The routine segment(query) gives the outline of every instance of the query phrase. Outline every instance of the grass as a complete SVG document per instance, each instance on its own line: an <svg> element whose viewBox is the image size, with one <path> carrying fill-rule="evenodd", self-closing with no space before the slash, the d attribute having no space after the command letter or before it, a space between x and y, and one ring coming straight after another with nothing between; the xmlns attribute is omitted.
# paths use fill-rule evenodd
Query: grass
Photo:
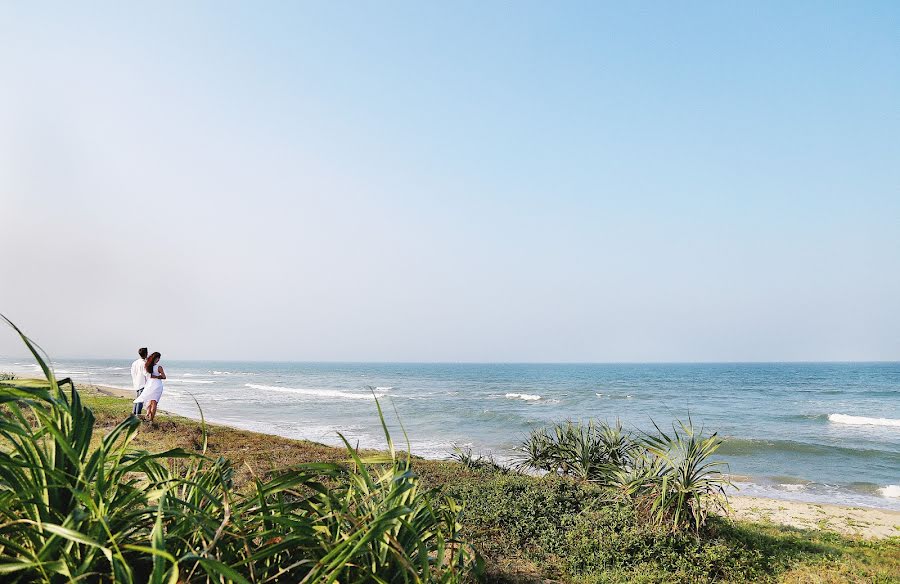
<svg viewBox="0 0 900 584"><path fill-rule="evenodd" d="M799 530L770 523L728 522L713 516L701 536L667 533L640 520L628 506L614 500L608 489L562 477L534 477L497 471L488 464L471 463L478 458L467 452L461 462L412 459L412 467L426 489L437 488L463 505L459 537L472 543L485 559L485 580L492 582L677 582L900 582L900 539L871 541L814 530ZM231 460L236 490L251 489L254 479L266 480L288 465L323 462L348 464L347 450L306 441L289 439L209 424L206 431L207 453ZM177 448L199 452L203 446L203 430L199 422L163 412L154 425L143 424L132 442L134 448L162 450ZM129 401L84 388L84 403L92 409L96 418L95 444L127 416Z"/></svg>

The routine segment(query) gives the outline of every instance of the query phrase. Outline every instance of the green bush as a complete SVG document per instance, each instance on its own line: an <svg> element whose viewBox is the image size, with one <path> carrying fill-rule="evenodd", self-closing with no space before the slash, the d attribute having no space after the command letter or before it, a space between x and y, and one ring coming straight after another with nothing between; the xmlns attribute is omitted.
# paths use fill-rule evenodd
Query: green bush
<svg viewBox="0 0 900 584"><path fill-rule="evenodd" d="M487 456L474 454L471 448L464 448L455 447L453 452L450 456L451 460L458 462L468 469L493 473L507 474L512 470L496 461L494 457L490 455Z"/></svg>
<svg viewBox="0 0 900 584"><path fill-rule="evenodd" d="M614 425L591 420L586 423L565 422L532 431L521 447L523 454L520 466L603 485L616 487L622 496L631 502L644 518L658 525L667 525L673 532L691 528L696 532L704 525L709 508L727 504L725 486L731 485L718 468L726 463L710 459L723 442L715 434L705 437L689 423L676 422L668 435L656 426L657 433L638 437L624 430L619 422Z"/></svg>
<svg viewBox="0 0 900 584"><path fill-rule="evenodd" d="M655 434L647 434L641 441L642 448L639 463L625 469L620 475L619 485L636 506L657 525L665 525L674 532L687 528L697 532L705 525L710 508L725 508L727 504L726 486L732 485L720 470L727 463L711 459L722 443L715 433L704 438L702 429L698 431L691 424L678 421L673 424L671 433L662 432L657 425Z"/></svg>
<svg viewBox="0 0 900 584"><path fill-rule="evenodd" d="M481 482L469 482L451 486L449 493L465 504L464 536L480 549L491 564L497 558L517 557L540 567L545 576L589 582L672 582L743 581L766 577L769 566L761 560L760 552L726 530L723 535L709 530L699 536L689 531L673 533L646 520L630 502L622 499L610 488L568 478L549 476L539 478L512 475L504 476L497 475Z"/></svg>
<svg viewBox="0 0 900 584"><path fill-rule="evenodd" d="M532 431L521 447L523 454L521 466L564 476L569 476L604 484L610 481L618 469L629 467L639 449L634 437L623 429L618 420L615 425L590 420L585 424L568 421Z"/></svg>
<svg viewBox="0 0 900 584"><path fill-rule="evenodd" d="M570 574L588 576L599 582L616 575L610 581L632 580L653 582L742 580L758 576L759 552L721 538L711 537L699 537L690 533L669 533L643 521L630 505L608 505L573 518L567 531L567 569Z"/></svg>

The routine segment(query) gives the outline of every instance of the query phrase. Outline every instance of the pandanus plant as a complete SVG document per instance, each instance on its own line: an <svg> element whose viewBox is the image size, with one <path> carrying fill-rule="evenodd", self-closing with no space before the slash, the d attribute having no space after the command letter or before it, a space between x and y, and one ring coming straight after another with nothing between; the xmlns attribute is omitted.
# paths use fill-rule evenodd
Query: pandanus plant
<svg viewBox="0 0 900 584"><path fill-rule="evenodd" d="M519 466L532 468L563 476L568 476L604 484L608 483L616 470L629 464L635 452L636 446L631 435L624 430L618 421L613 425L603 422L598 423L590 419L586 424L569 421L555 424L549 428L540 428L533 430L521 447L522 455Z"/></svg>
<svg viewBox="0 0 900 584"><path fill-rule="evenodd" d="M697 531L704 525L709 509L727 507L726 487L732 486L721 470L727 463L712 458L723 441L714 434L704 437L702 429L696 430L691 423L674 422L672 432L664 432L654 423L655 432L636 436L624 430L621 424L596 423L592 420L585 423L565 422L533 430L522 446L521 466L609 486L634 505L638 513L654 523L677 531L687 529Z"/></svg>
<svg viewBox="0 0 900 584"><path fill-rule="evenodd" d="M722 471L728 465L725 461L713 459L714 455L723 442L715 433L705 437L702 429L696 430L690 420L686 423L676 420L672 425L672 432L665 432L654 424L657 433L644 435L645 459L644 467L652 470L644 475L644 479L633 483L633 491L643 496L643 501L650 501L649 510L651 515L658 524L667 525L676 530L687 528L697 531L704 525L710 508L725 508L727 504L726 487L733 486Z"/></svg>

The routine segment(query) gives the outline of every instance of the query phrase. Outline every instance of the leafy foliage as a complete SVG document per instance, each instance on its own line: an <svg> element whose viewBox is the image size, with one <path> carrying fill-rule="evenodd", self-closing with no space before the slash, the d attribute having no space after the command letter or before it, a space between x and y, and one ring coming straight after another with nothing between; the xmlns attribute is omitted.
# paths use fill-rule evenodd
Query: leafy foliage
<svg viewBox="0 0 900 584"><path fill-rule="evenodd" d="M506 474L510 472L510 468L500 463L491 455L478 455L474 454L471 448L464 448L455 447L454 451L451 455L451 459L472 470L478 470L495 473Z"/></svg>
<svg viewBox="0 0 900 584"><path fill-rule="evenodd" d="M704 437L702 429L698 431L691 424L678 421L673 424L672 431L668 434L656 426L657 434L646 434L641 441L642 451L639 463L621 475L620 484L625 494L635 500L639 509L644 511L659 525L668 525L674 531L688 528L697 531L704 525L710 508L725 508L727 504L726 487L732 485L719 469L727 465L724 461L711 459L723 442L714 434Z"/></svg>
<svg viewBox="0 0 900 584"><path fill-rule="evenodd" d="M568 421L555 424L548 428L540 428L532 431L521 447L523 454L519 467L527 467L563 476L568 476L603 484L607 484L614 480L616 472L633 464L639 447L632 435L623 429L621 423L617 421L615 425L590 420L585 424Z"/></svg>
<svg viewBox="0 0 900 584"><path fill-rule="evenodd" d="M665 433L656 426L657 433L637 436L624 430L618 421L613 425L591 420L586 423L565 422L532 431L522 446L521 466L616 488L646 518L659 525L667 525L674 531L685 529L699 530L704 524L710 506L721 507L727 504L725 489L730 483L720 470L725 463L711 458L722 442L715 434L705 437L689 423L676 422L671 433Z"/></svg>
<svg viewBox="0 0 900 584"><path fill-rule="evenodd" d="M133 416L118 424L94 449L90 449L95 420L70 380L58 381L38 347L11 323L43 369L48 384L45 389L6 383L0 387L0 549L0 577L13 582L47 582L110 579L121 583L232 582L459 582L477 573L481 566L472 548L458 539L461 505L443 495L421 489L407 457L396 456L379 404L378 412L391 448L388 456L366 461L346 442L352 465L310 463L283 470L267 481L256 480L249 492L235 492L230 462L206 456L205 442L201 453L176 449L154 454L129 447L141 423Z"/></svg>

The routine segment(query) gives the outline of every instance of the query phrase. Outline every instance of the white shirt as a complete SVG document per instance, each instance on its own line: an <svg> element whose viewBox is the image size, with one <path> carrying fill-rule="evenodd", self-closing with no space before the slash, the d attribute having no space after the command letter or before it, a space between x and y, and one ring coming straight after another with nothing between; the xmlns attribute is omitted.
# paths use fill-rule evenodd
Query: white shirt
<svg viewBox="0 0 900 584"><path fill-rule="evenodd" d="M145 366L145 361L142 359L136 359L131 366L131 372L134 390L137 391L144 388L146 384L147 376Z"/></svg>

